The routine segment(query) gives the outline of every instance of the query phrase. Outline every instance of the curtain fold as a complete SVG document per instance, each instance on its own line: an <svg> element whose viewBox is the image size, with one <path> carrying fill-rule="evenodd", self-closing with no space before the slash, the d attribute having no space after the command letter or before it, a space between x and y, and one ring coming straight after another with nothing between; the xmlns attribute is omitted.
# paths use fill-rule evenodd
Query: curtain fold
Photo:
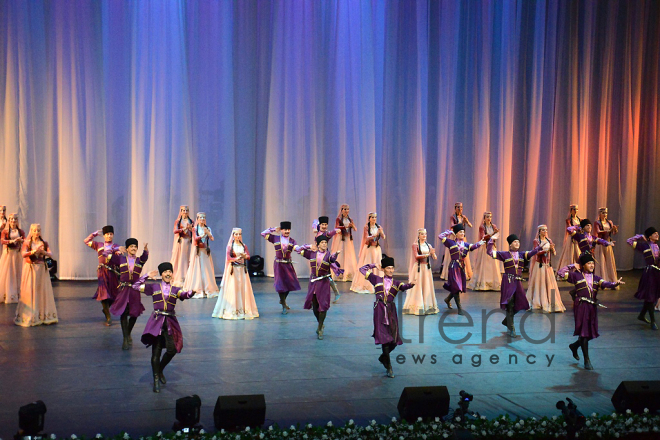
<svg viewBox="0 0 660 440"><path fill-rule="evenodd" d="M173 225L180 204L205 212L216 239L212 246L217 274L221 274L227 237L233 227L241 227L251 253L265 255L269 274L274 251L258 234L285 219L293 222L292 236L302 243L312 242L311 222L321 214L334 218L341 203L349 203L356 226L356 252L368 211L376 211L387 235L383 250L397 259L402 273L418 228L426 227L432 239L448 227L454 203L460 201L475 227L466 236L475 242L483 211L490 210L503 235L518 233L528 249L540 223L548 224L551 238L560 245L569 203L579 203L581 217L596 220L598 207L605 206L620 231L614 251L620 270L643 264L624 240L656 222L659 214L660 114L660 5L653 0L596 2L567 0L487 2L457 1L241 1L43 1L37 2L0 1L0 203L19 213L23 227L39 222L58 260L61 279L94 278L96 262L81 240L106 224L114 224L118 244L133 235L151 248L148 270L170 257ZM308 276L307 264L296 255L298 274Z"/></svg>

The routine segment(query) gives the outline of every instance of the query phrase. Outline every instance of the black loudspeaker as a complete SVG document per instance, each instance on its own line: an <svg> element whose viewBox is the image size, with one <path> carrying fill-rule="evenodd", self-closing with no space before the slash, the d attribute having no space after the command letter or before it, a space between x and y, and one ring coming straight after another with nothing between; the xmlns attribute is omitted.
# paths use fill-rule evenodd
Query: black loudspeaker
<svg viewBox="0 0 660 440"><path fill-rule="evenodd" d="M19 408L19 433L24 436L33 436L39 434L44 428L44 418L47 411L46 407L43 401L39 400Z"/></svg>
<svg viewBox="0 0 660 440"><path fill-rule="evenodd" d="M614 393L611 400L613 405L617 412L622 413L629 409L636 413L643 413L644 409L648 408L651 412L660 410L660 381L622 381Z"/></svg>
<svg viewBox="0 0 660 440"><path fill-rule="evenodd" d="M176 400L176 419L179 424L175 424L184 428L190 428L199 423L200 417L201 399L196 395L184 397Z"/></svg>
<svg viewBox="0 0 660 440"><path fill-rule="evenodd" d="M410 423L414 423L418 417L426 418L437 417L444 417L449 413L450 397L447 387L443 386L427 386L425 387L406 387L402 392L397 407L401 418L404 419Z"/></svg>
<svg viewBox="0 0 660 440"><path fill-rule="evenodd" d="M216 403L214 411L214 421L216 429L222 429L231 430L237 427L245 427L249 426L255 428L263 426L265 422L266 405L264 394L258 395L219 396Z"/></svg>

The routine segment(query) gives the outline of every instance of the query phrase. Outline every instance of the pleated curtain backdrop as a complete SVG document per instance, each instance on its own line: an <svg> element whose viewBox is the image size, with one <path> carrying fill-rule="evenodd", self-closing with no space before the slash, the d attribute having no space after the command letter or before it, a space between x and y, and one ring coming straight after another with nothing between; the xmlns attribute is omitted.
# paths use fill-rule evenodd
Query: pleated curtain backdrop
<svg viewBox="0 0 660 440"><path fill-rule="evenodd" d="M233 227L242 227L250 253L265 255L269 272L274 251L258 234L285 219L293 222L292 236L300 242L312 241L311 222L319 215L336 216L340 204L348 203L357 226L356 252L368 211L377 211L385 232L384 251L395 257L403 273L417 229L425 226L433 238L447 228L455 201L461 201L475 228L467 233L472 242L483 211L490 210L503 234L518 233L528 249L540 223L548 223L551 238L561 245L569 203L579 203L581 216L595 220L599 206L608 206L610 218L621 227L614 253L620 270L641 264L624 240L658 222L659 207L660 75L660 2L654 1L349 1L4 1L0 1L0 175L1 203L19 214L23 228L39 222L60 264L61 279L94 278L97 260L82 242L86 235L108 223L115 226L117 243L132 235L151 248L149 269L170 258L173 226L180 204L205 212L216 239L212 244L217 274L222 272L226 242ZM298 274L310 274L304 261L296 256Z"/></svg>

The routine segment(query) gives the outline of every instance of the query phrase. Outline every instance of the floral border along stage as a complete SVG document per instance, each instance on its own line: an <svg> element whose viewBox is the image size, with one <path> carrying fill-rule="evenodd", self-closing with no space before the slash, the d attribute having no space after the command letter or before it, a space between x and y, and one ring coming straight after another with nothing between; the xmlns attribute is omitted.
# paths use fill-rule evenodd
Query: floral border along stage
<svg viewBox="0 0 660 440"><path fill-rule="evenodd" d="M153 436L132 437L127 433L114 437L107 437L97 434L95 439L136 440L182 440L188 438L204 440L251 440L278 439L305 440L312 439L329 440L372 439L376 440L433 439L444 439L451 438L456 430L467 430L474 438L501 439L543 439L566 438L566 425L563 416L511 420L508 415L488 420L485 416L463 420L458 417L451 421L444 421L438 418L431 422L425 422L420 419L412 424L392 418L391 423L386 425L380 424L373 420L367 426L358 426L351 420L343 426L335 426L329 421L326 426L316 427L310 424L303 426L291 426L287 429L271 426L265 430L246 428L240 431L207 433L203 429L195 436L180 432L165 433L159 432ZM643 438L660 438L660 415L652 414L647 410L641 415L633 414L628 410L626 414L614 414L603 416L594 413L586 417L585 427L576 436L581 439L624 439L628 437ZM56 434L50 434L50 440L58 440ZM79 436L71 435L70 440L77 440Z"/></svg>

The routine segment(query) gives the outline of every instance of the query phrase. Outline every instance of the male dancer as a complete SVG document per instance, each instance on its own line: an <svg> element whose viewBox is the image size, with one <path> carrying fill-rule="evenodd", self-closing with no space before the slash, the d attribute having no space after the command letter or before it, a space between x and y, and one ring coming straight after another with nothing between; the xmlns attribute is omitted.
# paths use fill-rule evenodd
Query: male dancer
<svg viewBox="0 0 660 440"><path fill-rule="evenodd" d="M525 261L529 261L532 257L542 250L540 246L530 251L519 252L520 242L517 235L512 234L507 237L507 241L509 245L509 251L497 251L493 249L494 243L492 239L489 240L487 246L487 254L493 258L504 262L505 273L502 275L500 305L501 309L506 311L506 317L501 323L507 327L510 338L517 338L514 323L514 316L519 310L529 310L529 304L526 297L526 293L522 285L522 271Z"/></svg>
<svg viewBox="0 0 660 440"><path fill-rule="evenodd" d="M600 238L595 237L591 234L592 230L592 222L588 219L582 219L579 226L571 226L567 228L567 232L571 235L573 240L577 243L581 254L587 252L593 254L596 245L609 246L614 246L614 241L609 242Z"/></svg>
<svg viewBox="0 0 660 440"><path fill-rule="evenodd" d="M316 231L315 239L320 236L325 236L328 242L337 234L341 232L340 228L333 229L335 230L328 231L329 220L329 216L320 216L317 221L313 222L313 226ZM330 281L330 287L334 294L334 298L333 303L337 303L337 302L341 295L335 282L331 276ZM337 276L341 275L339 263L335 262L331 266L332 272Z"/></svg>
<svg viewBox="0 0 660 440"><path fill-rule="evenodd" d="M448 277L447 281L443 286L449 293L448 297L444 300L450 310L452 308L450 302L453 297L457 306L459 315L463 315L460 299L460 292L466 293L466 278L464 261L470 251L474 251L484 244L486 240L482 240L474 244L464 242L465 230L463 224L456 224L451 229L441 233L438 237L442 243L449 251L450 260L448 263ZM456 241L449 238L452 233L456 236ZM483 238L490 238L490 235Z"/></svg>
<svg viewBox="0 0 660 440"><path fill-rule="evenodd" d="M317 320L318 324L316 332L319 340L323 340L324 322L325 318L330 305L330 284L331 278L330 265L336 261L339 252L331 255L328 249L328 239L323 235L316 237L316 247L311 249L309 245L295 248L296 252L299 252L302 256L310 261L311 272L307 295L304 306L305 309L312 309Z"/></svg>
<svg viewBox="0 0 660 440"><path fill-rule="evenodd" d="M578 340L569 346L575 360L580 360L577 349L581 347L583 353L585 370L593 370L588 351L588 341L599 337L597 310L599 305L597 295L599 288L613 288L624 283L621 278L616 282L607 282L592 273L596 265L591 253L585 252L579 258L579 268L574 264L560 268L557 273L558 277L575 285L574 306L574 317L575 325L574 336L578 336Z"/></svg>
<svg viewBox="0 0 660 440"><path fill-rule="evenodd" d="M387 371L387 377L394 378L390 357L390 353L399 345L403 344L399 331L398 319L396 306L394 301L398 293L413 288L415 283L405 283L393 279L394 267L394 259L384 254L381 260L381 267L385 276L381 277L373 273L374 264L368 264L360 268L360 271L375 288L375 301L373 313L374 327L373 337L376 345L381 344L382 353L379 359Z"/></svg>
<svg viewBox="0 0 660 440"><path fill-rule="evenodd" d="M98 282L98 286L94 298L102 303L102 309L106 319L105 325L109 327L112 323L110 311L110 306L117 294L118 280L118 270L110 261L113 254L121 254L120 246L113 243L114 233L114 229L112 225L107 225L89 235L83 242L97 252L98 262L97 272ZM104 244L94 241L94 238L102 234L104 238Z"/></svg>
<svg viewBox="0 0 660 440"><path fill-rule="evenodd" d="M654 305L660 296L660 250L658 246L658 241L660 235L654 227L650 227L645 230L643 235L640 234L628 239L626 242L643 255L646 263L646 267L641 277L635 298L644 301L643 307L638 317L639 320L651 325L652 330L658 330L654 314ZM648 312L649 318L644 317Z"/></svg>
<svg viewBox="0 0 660 440"><path fill-rule="evenodd" d="M184 291L180 288L171 285L173 277L173 265L169 262L159 264L158 269L140 277L132 287L148 296L152 296L154 310L147 323L141 339L142 343L147 346L152 346L152 354L151 361L153 376L153 392L160 393L160 384L166 384L166 380L163 374L163 370L176 354L181 352L183 345L182 332L175 313L175 307L178 300L191 299L195 291ZM145 284L146 277L154 279L159 273L162 278L161 283ZM166 348L166 353L161 357L162 349Z"/></svg>
<svg viewBox="0 0 660 440"><path fill-rule="evenodd" d="M268 241L274 244L276 253L274 264L274 281L275 289L278 293L282 307L282 314L286 315L290 308L286 302L287 297L290 291L297 291L301 289L293 263L291 259L291 254L297 245L295 239L290 238L291 226L291 221L283 221L278 228L269 228L260 234Z"/></svg>
<svg viewBox="0 0 660 440"><path fill-rule="evenodd" d="M125 247L127 252L127 256L121 255L113 254L111 260L112 266L119 268L119 279L118 292L114 302L110 308L110 314L117 316L121 316L120 320L123 337L122 350L128 350L132 345L132 340L131 333L138 317L143 313L145 309L141 302L140 296L140 292L132 287L134 283L138 281L144 265L148 258L148 245L145 244L143 254L137 258L138 240L134 238L130 238L125 241Z"/></svg>

